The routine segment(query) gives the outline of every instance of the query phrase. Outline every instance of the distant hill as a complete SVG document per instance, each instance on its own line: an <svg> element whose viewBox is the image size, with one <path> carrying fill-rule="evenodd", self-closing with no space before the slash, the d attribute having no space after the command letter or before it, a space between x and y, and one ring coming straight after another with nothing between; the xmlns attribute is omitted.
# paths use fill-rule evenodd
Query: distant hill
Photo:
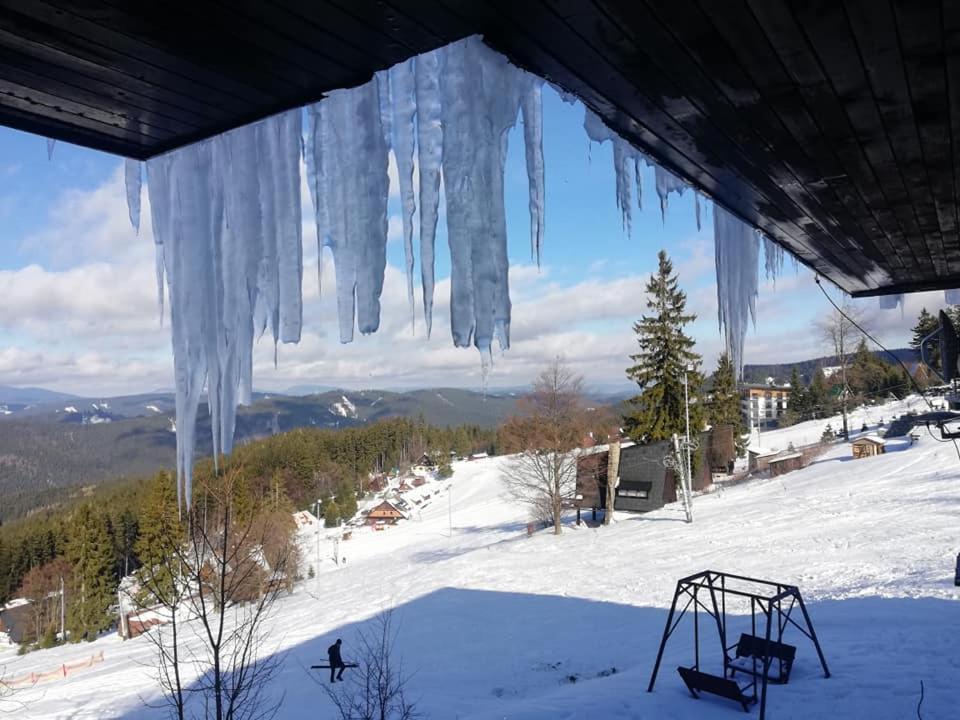
<svg viewBox="0 0 960 720"><path fill-rule="evenodd" d="M840 364L836 356L825 356L817 358L790 363L766 364L748 364L744 366L743 377L744 382L753 383L764 383L770 376L778 383L788 382L795 367L803 382L808 384L818 368L836 366ZM909 367L920 359L917 352L910 348L898 348L890 351ZM887 362L893 362L889 354L883 351L874 351L873 355Z"/></svg>
<svg viewBox="0 0 960 720"><path fill-rule="evenodd" d="M61 400L66 400L76 397L71 395L39 388L30 387L24 388L0 385L0 405L4 405L21 407L38 403L55 402Z"/></svg>
<svg viewBox="0 0 960 720"><path fill-rule="evenodd" d="M0 521L15 517L35 507L76 492L78 488L116 478L148 475L175 464L174 396L166 392L108 398L87 399L56 394L38 405L25 405L0 417ZM492 428L514 410L519 395L512 393L480 393L467 390L442 388L407 392L338 390L299 397L258 393L253 404L239 409L236 430L237 443L301 427L340 428L358 426L397 416L420 418L435 426L471 424ZM210 421L205 403L201 405L197 426L197 454L210 455Z"/></svg>

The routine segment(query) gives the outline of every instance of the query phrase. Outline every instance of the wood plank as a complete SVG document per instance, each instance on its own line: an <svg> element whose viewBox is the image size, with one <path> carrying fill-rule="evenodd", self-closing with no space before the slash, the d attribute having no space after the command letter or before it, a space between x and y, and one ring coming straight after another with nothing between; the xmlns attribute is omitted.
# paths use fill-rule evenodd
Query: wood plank
<svg viewBox="0 0 960 720"><path fill-rule="evenodd" d="M927 171L911 107L911 100L897 39L897 27L887 3L872 3L858 13L858 3L850 2L845 17L842 6L834 5L838 18L833 22L824 17L833 35L823 36L823 28L809 27L807 33L834 89L841 100L867 155L883 177L887 175L895 188L898 179L904 189L937 272L947 271L942 236ZM867 34L861 38L852 25L854 16ZM808 18L804 9L799 13L807 25L820 19Z"/></svg>
<svg viewBox="0 0 960 720"><path fill-rule="evenodd" d="M106 81L116 82L121 89L128 87L132 91L158 98L194 98L197 104L219 106L227 113L241 112L250 106L248 101L217 88L197 82L189 77L174 76L136 58L125 55L110 47L99 45L71 32L62 31L3 7L0 0L0 35L5 45L33 57L42 58L42 62L86 73L93 72Z"/></svg>
<svg viewBox="0 0 960 720"><path fill-rule="evenodd" d="M960 235L960 160L960 5L953 3L945 3L942 7L942 28L945 59L944 63L951 148L950 158L954 174L954 205L958 213L957 231ZM960 247L960 237L954 236L948 244L954 249Z"/></svg>
<svg viewBox="0 0 960 720"><path fill-rule="evenodd" d="M795 204L812 217L835 238L837 243L876 262L884 258L839 195L831 190L818 194L811 191L810 184L823 178L766 104L753 83L740 69L735 58L724 44L717 41L717 30L696 6L688 2L658 3L656 12L642 3L624 5L601 1L598 5L626 31L631 31L636 53L644 52L656 61L654 72L671 78L680 91L693 98L705 117L718 126L742 154L748 155L759 173L769 173L772 179ZM862 201L856 208L861 216L867 213Z"/></svg>
<svg viewBox="0 0 960 720"><path fill-rule="evenodd" d="M47 137L54 137L62 141L85 147L95 148L100 152L145 159L147 150L147 146L132 139L119 139L105 133L99 128L93 130L73 122L66 122L53 118L40 118L39 122L44 123ZM33 134L37 132L38 119L33 109L23 110L19 108L0 104L0 125Z"/></svg>
<svg viewBox="0 0 960 720"><path fill-rule="evenodd" d="M109 6L98 3L92 6L78 4L72 13L38 0L25 3L16 0L0 0L0 7L10 15L30 19L41 24L46 32L63 40L88 47L90 51L108 54L117 67L130 69L134 75L150 67L153 82L166 86L188 85L193 93L207 92L227 99L233 97L246 102L276 103L277 96L272 79L258 68L254 57L241 55L228 45L218 46L214 41L217 35L207 29L179 23L176 8L164 4L162 13L149 13L152 0L144 0L137 4L137 14L119 15ZM99 19L95 22L79 15L80 10L96 15Z"/></svg>
<svg viewBox="0 0 960 720"><path fill-rule="evenodd" d="M893 5L895 27L899 37L900 50L906 75L907 97L921 148L920 163L925 171L935 208L941 236L941 248L951 274L960 274L960 246L957 242L958 224L955 169L952 160L949 101L947 87L946 62L943 43L943 18L940 6L927 3L897 1ZM849 13L852 21L861 19L866 9L862 2L853 2ZM885 97L881 108L888 106Z"/></svg>
<svg viewBox="0 0 960 720"><path fill-rule="evenodd" d="M156 103L161 112L139 106L135 101L135 96L116 96L100 90L95 83L79 79L72 83L66 83L54 78L45 77L24 69L25 64L14 54L0 46L0 81L23 89L36 91L51 99L51 104L67 107L77 104L103 115L102 121L121 124L134 123L147 127L154 127L170 134L177 133L194 132L200 128L195 122L186 122L163 113L164 107Z"/></svg>
<svg viewBox="0 0 960 720"><path fill-rule="evenodd" d="M884 216L885 211L891 211L887 218L894 218L902 234L902 242L910 248L914 271L934 272L934 268L921 237L916 220L901 184L899 204L892 204L887 194L887 183L877 173L861 144L839 99L827 79L805 36L789 10L781 2L750 0L750 6L786 74L776 71L759 78L766 92L781 102L791 96L800 102L814 123L807 126L803 113L785 113L781 115L785 123L802 133L797 137L799 141L826 142L848 170L848 181L856 186L859 193L877 216L882 228L889 233ZM769 67L753 68L759 77L769 72Z"/></svg>

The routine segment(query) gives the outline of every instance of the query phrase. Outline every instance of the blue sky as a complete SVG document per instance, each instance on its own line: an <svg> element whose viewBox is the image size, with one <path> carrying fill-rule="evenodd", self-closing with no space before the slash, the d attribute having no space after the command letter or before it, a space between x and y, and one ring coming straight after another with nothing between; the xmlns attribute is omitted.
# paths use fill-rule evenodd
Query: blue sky
<svg viewBox="0 0 960 720"><path fill-rule="evenodd" d="M59 142L48 162L45 139L0 127L0 361L0 384L37 385L88 395L111 395L173 386L168 324L160 325L153 276L153 246L146 192L142 230L135 236L128 220L119 158ZM672 197L664 224L650 169L644 170L644 211L634 210L632 233L626 236L616 204L611 144L590 144L583 130L583 107L565 103L548 87L544 92L544 148L546 171L546 229L542 269L530 264L527 180L521 129L511 135L505 185L513 307L513 348L495 357L491 386L525 386L554 355L563 354L592 387L629 387L623 373L636 343L630 327L643 311L643 289L662 247L671 255L698 321L690 327L709 370L723 344L717 327L711 220L705 211L703 231L696 231L692 193ZM323 298L316 293L316 243L310 203L304 194L305 332L300 346L281 346L276 369L270 342L257 347L255 386L275 391L301 384L366 387L481 386L478 353L451 347L447 306L449 263L442 215L437 242L437 306L432 339L424 338L419 292L419 262L415 270L418 313L416 331L411 333L407 312L398 199L392 185L390 239L381 331L345 346L338 343L332 295L332 262L326 261ZM789 259L783 278L761 284L756 330L747 335L746 362L790 361L826 353L812 326L828 309L806 268L795 272ZM902 346L921 306L939 307L942 293L909 296L905 311L877 311L875 299L856 303L885 343Z"/></svg>

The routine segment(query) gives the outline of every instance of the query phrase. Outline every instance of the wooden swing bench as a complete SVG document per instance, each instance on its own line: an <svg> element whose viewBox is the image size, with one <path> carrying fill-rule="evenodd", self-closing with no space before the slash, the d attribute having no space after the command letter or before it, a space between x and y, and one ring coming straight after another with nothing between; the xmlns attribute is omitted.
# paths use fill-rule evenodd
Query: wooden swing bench
<svg viewBox="0 0 960 720"><path fill-rule="evenodd" d="M768 673L768 681L777 684L787 684L796 653L796 647L788 644L772 640L768 642L763 638L743 633L735 647L735 659L744 658L754 659L762 664L769 657L769 664L772 669L775 660L779 666L779 673L772 675ZM730 672L731 677L737 672L746 673L759 677L763 671L749 668L742 664L735 664L728 660L727 668Z"/></svg>
<svg viewBox="0 0 960 720"><path fill-rule="evenodd" d="M710 674L691 668L681 666L677 668L680 675L691 694L695 698L699 698L699 692L706 692L735 701L741 704L745 712L749 712L749 705L756 702L756 695L746 695L739 685L734 680Z"/></svg>

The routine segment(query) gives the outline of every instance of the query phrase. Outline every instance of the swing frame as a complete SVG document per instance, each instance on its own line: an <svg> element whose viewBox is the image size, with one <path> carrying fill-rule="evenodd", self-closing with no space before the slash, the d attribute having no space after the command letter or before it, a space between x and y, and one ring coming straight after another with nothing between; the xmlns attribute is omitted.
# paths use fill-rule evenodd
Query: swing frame
<svg viewBox="0 0 960 720"><path fill-rule="evenodd" d="M717 571L707 570L683 578L678 581L647 690L653 692L666 643L685 615L692 609L694 628L694 665L683 669L706 676L700 669L700 610L704 612L716 625L723 657L723 678L709 676L719 681L731 680L737 672L752 676L752 681L740 690L741 698L734 698L744 704L757 702L757 681L760 680L759 719L764 720L768 682L779 684L787 682L793 659L784 658L784 649L792 648L783 644L783 635L788 626L792 625L810 640L816 651L826 679L830 674L823 652L798 587L794 585ZM728 643L726 596L749 598L751 608L751 636L743 635L739 642ZM752 669L735 663L731 655L746 640L747 645L763 651L751 653ZM791 616L798 607L802 615L802 625ZM778 664L776 676L771 677L770 671L775 660ZM758 637L758 610L764 634ZM752 689L752 695L745 696L746 689ZM678 606L685 597L685 602L678 612ZM681 673L685 681L690 674ZM695 698L694 688L688 686Z"/></svg>

